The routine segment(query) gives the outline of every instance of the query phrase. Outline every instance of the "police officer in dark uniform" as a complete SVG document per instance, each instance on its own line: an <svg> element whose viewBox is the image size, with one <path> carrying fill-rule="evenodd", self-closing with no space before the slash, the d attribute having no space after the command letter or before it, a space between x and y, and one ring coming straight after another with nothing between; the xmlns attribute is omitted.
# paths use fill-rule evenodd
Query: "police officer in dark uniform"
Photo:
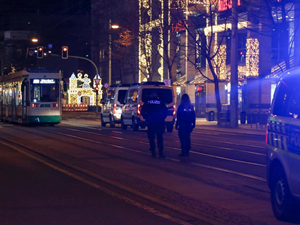
<svg viewBox="0 0 300 225"><path fill-rule="evenodd" d="M155 141L155 134L157 137L157 146L159 150L159 157L161 158L165 158L165 156L163 152L163 135L165 127L164 128L164 123L165 119L167 116L168 110L166 106L159 98L157 94L157 92L153 91L150 95L149 99L146 101L142 107L141 113L143 117L146 121L148 129L147 132L148 137L150 146L150 150L152 154L152 157L155 158L156 157L155 148L156 148Z"/></svg>
<svg viewBox="0 0 300 225"><path fill-rule="evenodd" d="M177 113L177 119L175 127L178 131L178 133L180 140L182 152L179 156L181 157L185 157L189 156L189 151L191 147L191 142L190 135L193 130L195 127L195 119L196 121L193 105L191 104L189 96L187 94L183 94L181 100L181 102L178 108Z"/></svg>

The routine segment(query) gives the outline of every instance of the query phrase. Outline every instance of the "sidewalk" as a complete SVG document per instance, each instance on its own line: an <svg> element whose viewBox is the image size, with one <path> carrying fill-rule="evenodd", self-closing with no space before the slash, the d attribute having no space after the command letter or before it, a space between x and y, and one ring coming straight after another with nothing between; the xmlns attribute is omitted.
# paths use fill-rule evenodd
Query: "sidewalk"
<svg viewBox="0 0 300 225"><path fill-rule="evenodd" d="M96 112L62 112L62 116L63 120L68 119L91 119L100 120L100 116L101 114L99 111L97 116L96 113Z"/></svg>

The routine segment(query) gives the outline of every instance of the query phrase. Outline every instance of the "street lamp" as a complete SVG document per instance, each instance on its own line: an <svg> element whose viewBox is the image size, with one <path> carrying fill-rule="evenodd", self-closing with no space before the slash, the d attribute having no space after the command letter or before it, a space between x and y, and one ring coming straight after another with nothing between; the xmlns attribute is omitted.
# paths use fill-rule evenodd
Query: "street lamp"
<svg viewBox="0 0 300 225"><path fill-rule="evenodd" d="M33 38L32 37L31 42L36 43L39 41L38 38Z"/></svg>
<svg viewBox="0 0 300 225"><path fill-rule="evenodd" d="M115 24L111 25L111 28L114 29L118 29L119 27L119 25Z"/></svg>
<svg viewBox="0 0 300 225"><path fill-rule="evenodd" d="M111 84L111 59L112 59L111 52L112 54L111 49L112 43L111 32L109 32L109 77L108 82L110 86ZM118 29L119 27L119 25L115 24L111 24L111 18L109 21L109 30L114 29Z"/></svg>

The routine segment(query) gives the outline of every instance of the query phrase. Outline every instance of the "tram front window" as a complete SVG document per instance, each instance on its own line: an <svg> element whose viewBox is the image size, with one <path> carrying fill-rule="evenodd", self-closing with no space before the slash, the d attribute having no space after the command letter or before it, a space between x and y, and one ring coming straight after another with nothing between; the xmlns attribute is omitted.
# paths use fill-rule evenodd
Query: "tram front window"
<svg viewBox="0 0 300 225"><path fill-rule="evenodd" d="M31 94L33 103L34 102L57 102L59 97L59 86L56 81L54 84L35 84L33 81L32 88L32 92Z"/></svg>

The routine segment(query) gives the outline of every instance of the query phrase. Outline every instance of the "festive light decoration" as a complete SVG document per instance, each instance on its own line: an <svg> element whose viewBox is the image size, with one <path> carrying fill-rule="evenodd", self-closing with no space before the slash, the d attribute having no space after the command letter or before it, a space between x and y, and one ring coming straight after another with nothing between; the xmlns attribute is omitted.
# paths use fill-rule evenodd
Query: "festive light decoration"
<svg viewBox="0 0 300 225"><path fill-rule="evenodd" d="M159 80L163 81L163 77L164 65L162 56L164 52L163 45L164 47L163 38L163 31L164 11L163 13L164 7L164 0L159 0L161 3L161 10L159 13L159 18L154 20L152 18L152 11L153 9L151 3L150 5L150 0L139 0L139 30L140 34L139 41L139 83L145 78L145 73L148 79L149 78L149 74L151 70L153 60L152 57L152 53L153 39L152 30L155 28L159 29L159 42L154 44L157 44L157 49L161 57L158 59L160 66L158 69L161 79ZM143 23L142 12L146 10L149 16L151 20L147 23Z"/></svg>
<svg viewBox="0 0 300 225"><path fill-rule="evenodd" d="M186 7L187 1L189 5L192 4L205 4L205 1L207 0L172 0L171 5L173 10L174 9L183 9Z"/></svg>
<svg viewBox="0 0 300 225"><path fill-rule="evenodd" d="M232 25L231 23L227 23L225 24L221 24L212 26L207 26L204 30L204 32L206 36L211 35L211 32L214 33L222 32L226 30L232 30ZM251 27L251 23L249 21L245 21L243 22L239 22L238 25L238 29L250 28Z"/></svg>
<svg viewBox="0 0 300 225"><path fill-rule="evenodd" d="M184 75L180 77L176 80L178 81L173 82L173 85L177 86L181 86L185 85L187 77L186 79L186 77L188 76Z"/></svg>
<svg viewBox="0 0 300 225"><path fill-rule="evenodd" d="M220 80L225 80L227 78L226 73L226 44L224 44L220 46L216 45L214 46L214 50L216 54L214 62L215 71L218 76Z"/></svg>
<svg viewBox="0 0 300 225"><path fill-rule="evenodd" d="M96 93L93 91L96 86L96 84L95 79L101 79L100 77L99 75L96 75L93 80L93 87L94 88L90 87L91 80L89 79L87 74L86 73L82 79L82 73L78 73L77 76L73 73L69 79L69 88L68 92L69 98L68 104L77 105L83 104L82 103L81 98L84 97L89 97L90 99L90 105L96 105ZM99 90L99 102L97 103L100 103L100 99L102 98L102 94L101 87L102 89L101 80L100 81L98 86ZM78 87L78 81L83 82L82 87Z"/></svg>
<svg viewBox="0 0 300 225"><path fill-rule="evenodd" d="M246 72L246 76L249 76L254 77L259 75L259 43L257 38L247 38L246 47L247 51L246 54L246 66L247 70Z"/></svg>

